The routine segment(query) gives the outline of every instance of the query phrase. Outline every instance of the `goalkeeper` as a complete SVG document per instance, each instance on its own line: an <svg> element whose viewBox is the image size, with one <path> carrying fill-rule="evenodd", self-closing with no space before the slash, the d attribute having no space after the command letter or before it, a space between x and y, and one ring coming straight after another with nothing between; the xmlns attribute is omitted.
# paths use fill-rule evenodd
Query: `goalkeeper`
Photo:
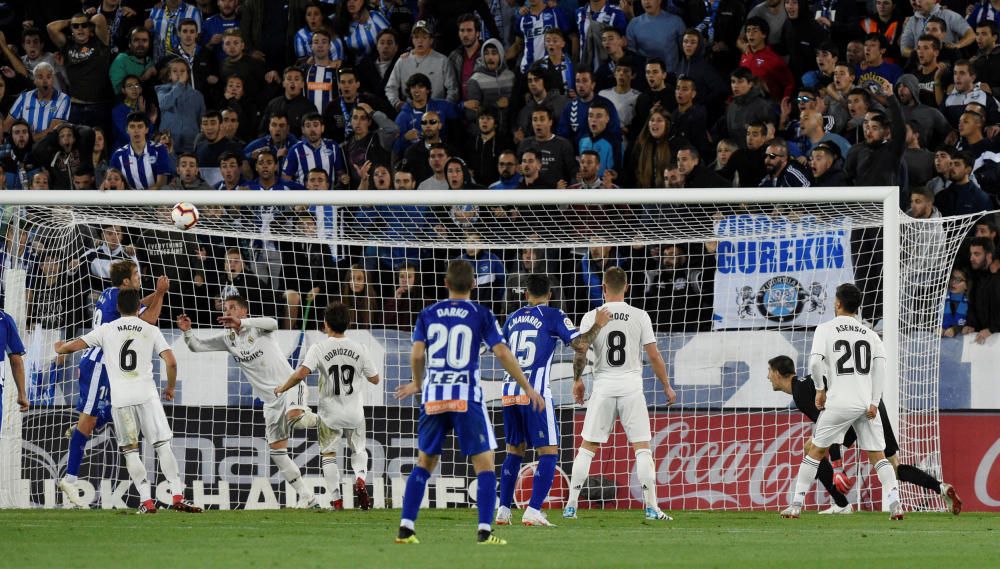
<svg viewBox="0 0 1000 569"><path fill-rule="evenodd" d="M899 480L912 483L940 494L953 514L958 515L962 508L962 502L952 485L939 481L929 474L912 465L899 465L897 455L899 448L883 402L879 401L879 409L886 443L885 456L895 469ZM814 383L810 380L802 381L797 379L793 360L789 356L780 355L768 360L768 377L774 390L791 394L797 408L815 423L821 413L815 405L816 391ZM849 514L853 511L845 495L854 483L842 472L842 458L839 444L829 448L829 458L822 461L817 472L817 477L834 500L835 504L818 513L822 514ZM852 427L845 435L843 446L851 447L858 437Z"/></svg>

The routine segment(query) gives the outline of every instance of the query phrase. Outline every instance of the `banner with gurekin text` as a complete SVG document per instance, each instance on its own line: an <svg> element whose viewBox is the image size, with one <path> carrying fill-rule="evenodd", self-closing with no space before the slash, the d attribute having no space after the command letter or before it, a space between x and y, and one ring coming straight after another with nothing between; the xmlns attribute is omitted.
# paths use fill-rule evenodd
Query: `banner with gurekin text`
<svg viewBox="0 0 1000 569"><path fill-rule="evenodd" d="M726 215L715 225L718 239L714 302L714 329L764 328L794 326L815 326L833 317L834 290L841 283L855 281L851 248L851 223L847 217L830 220L818 220L811 215L792 219L782 216L756 215Z"/></svg>

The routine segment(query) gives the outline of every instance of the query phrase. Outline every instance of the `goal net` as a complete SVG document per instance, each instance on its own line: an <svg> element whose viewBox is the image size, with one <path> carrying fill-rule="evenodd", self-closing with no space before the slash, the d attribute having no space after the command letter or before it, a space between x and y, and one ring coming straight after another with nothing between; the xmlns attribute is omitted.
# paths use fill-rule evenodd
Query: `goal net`
<svg viewBox="0 0 1000 569"><path fill-rule="evenodd" d="M110 284L108 268L118 258L137 261L145 294L160 274L171 281L159 323L180 364L176 400L165 404L189 497L197 504L220 509L292 507L297 499L269 459L260 402L236 363L224 352L192 354L174 325L180 313L191 316L198 336L218 334L222 298L237 293L249 299L251 315L274 317L281 328L275 335L294 367L322 336L322 313L328 302L341 300L353 309L351 335L369 349L383 382L365 386L369 485L376 507L399 507L406 477L416 460L418 401L397 401L392 393L409 379L412 325L421 308L445 296L443 273L450 259L467 258L477 271L474 299L490 307L500 320L524 303L524 282L530 273L544 273L553 285L552 303L578 324L583 314L601 304L601 273L610 266L622 266L631 281L626 300L650 313L678 400L671 407L648 365L643 370L661 506L665 509L772 509L787 502L810 424L768 380L768 359L787 354L804 377L813 327L833 316L834 288L854 281L865 293L861 316L885 337L892 374L885 401L896 430L901 460L941 477L938 426L939 325L950 266L974 219L901 220L893 190L852 188L839 190L810 189L807 194L723 190L673 193L623 190L612 199L599 192L329 192L180 193L58 194L81 205L28 205L4 207L3 278L4 308L17 321L25 347L30 411L19 412L10 373L4 393L0 455L0 507L62 507L65 501L56 483L65 472L70 433L77 420L79 356L55 357L53 342L86 333L95 321L94 300ZM619 425L595 458L582 497L582 508L634 508L643 505L631 449ZM86 447L79 485L93 508L135 507L137 501L110 425L97 429ZM572 351L564 346L553 358L550 379L561 443L557 477L546 506L563 505L585 409L572 401ZM448 442L425 498L432 507L463 506L475 499L475 478L468 461ZM315 430L299 430L289 439L289 452L319 496L325 494ZM481 355L483 388L498 438L498 465L504 451L500 389L505 374L489 352ZM853 448L844 452L845 470L859 479L848 498L866 508L879 508L878 481ZM183 232L170 223L171 204L183 199L199 206L200 223ZM904 483L904 501L910 509L942 509L937 496ZM529 451L518 480L515 503L527 503L535 459ZM151 443L140 448L150 474L158 471ZM817 483L808 504L826 504L830 498ZM352 473L350 450L337 452L342 472ZM344 476L346 506L351 507L351 475ZM311 405L316 405L316 377L309 377Z"/></svg>

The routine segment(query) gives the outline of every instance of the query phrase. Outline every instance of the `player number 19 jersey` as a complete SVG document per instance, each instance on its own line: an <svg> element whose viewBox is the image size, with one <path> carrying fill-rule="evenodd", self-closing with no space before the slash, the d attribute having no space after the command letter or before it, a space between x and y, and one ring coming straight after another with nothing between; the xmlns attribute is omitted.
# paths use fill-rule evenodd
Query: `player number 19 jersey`
<svg viewBox="0 0 1000 569"><path fill-rule="evenodd" d="M604 305L611 313L611 320L598 334L593 343L595 358L593 369L594 381L593 390L595 394L614 396L628 395L643 391L642 376L642 355L645 345L656 342L655 334L648 313L624 302L611 302ZM591 310L582 319L580 329L586 333L595 323L596 310Z"/></svg>
<svg viewBox="0 0 1000 569"><path fill-rule="evenodd" d="M314 345L309 349L301 365L319 373L319 389L318 406L320 419L331 429L353 429L363 427L365 423L363 408L364 401L363 392L368 377L374 377L377 372L366 350L357 342L348 338L327 337Z"/></svg>

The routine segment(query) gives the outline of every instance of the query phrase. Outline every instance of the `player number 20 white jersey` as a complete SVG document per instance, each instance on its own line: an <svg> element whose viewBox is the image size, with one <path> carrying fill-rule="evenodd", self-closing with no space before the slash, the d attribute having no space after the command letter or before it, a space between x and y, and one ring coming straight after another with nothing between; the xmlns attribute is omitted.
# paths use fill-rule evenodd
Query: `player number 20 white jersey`
<svg viewBox="0 0 1000 569"><path fill-rule="evenodd" d="M831 408L866 409L871 401L875 371L884 369L885 350L881 339L877 334L854 317L846 316L839 316L816 327L810 358L822 356L828 393L826 407ZM876 370L875 362L878 358L883 360Z"/></svg>
<svg viewBox="0 0 1000 569"><path fill-rule="evenodd" d="M111 402L113 406L120 407L140 404L159 397L153 377L153 356L171 349L159 328L134 316L129 316L102 325L80 338L90 347L100 347L104 352L104 362L109 380Z"/></svg>
<svg viewBox="0 0 1000 569"><path fill-rule="evenodd" d="M593 368L594 378L593 392L614 396L627 395L642 391L642 356L645 345L656 342L651 320L647 312L623 302L611 302L604 305L611 313L611 320L598 334L593 344L595 359ZM583 317L580 327L581 332L585 333L593 326L596 316L596 310L592 310Z"/></svg>
<svg viewBox="0 0 1000 569"><path fill-rule="evenodd" d="M363 395L367 378L376 376L377 372L365 348L357 342L348 338L328 337L310 347L301 365L319 374L319 388L318 407L320 419L329 427L335 429L350 429L363 427L365 422L363 411L364 399Z"/></svg>

